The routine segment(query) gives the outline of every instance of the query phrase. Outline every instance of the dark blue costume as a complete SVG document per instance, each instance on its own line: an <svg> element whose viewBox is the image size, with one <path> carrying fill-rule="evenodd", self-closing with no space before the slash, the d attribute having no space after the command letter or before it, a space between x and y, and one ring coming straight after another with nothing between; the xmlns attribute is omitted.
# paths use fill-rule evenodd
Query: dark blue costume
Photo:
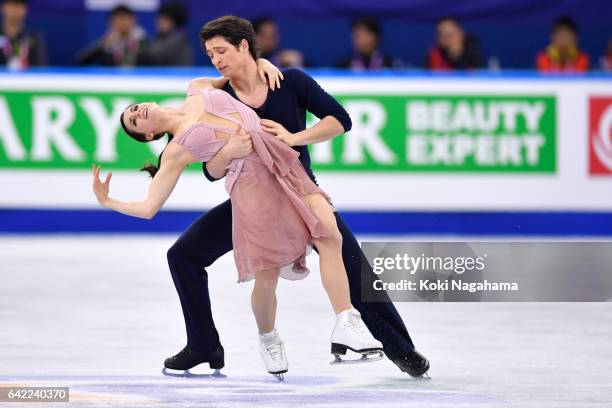
<svg viewBox="0 0 612 408"><path fill-rule="evenodd" d="M203 354L210 353L221 345L213 320L208 290L208 276L205 269L226 253L232 250L232 225L231 202L227 200L201 216L186 230L168 252L168 260L173 279L180 298L186 325L189 349ZM343 125L345 131L351 130L350 116L339 103L322 89L310 76L298 69L283 70L284 80L280 89L269 91L264 104L255 110L259 117L272 120L281 124L292 134L306 129L306 110L321 118L331 115ZM339 230L343 238L342 254L350 286L352 304L359 310L365 323L373 335L383 343L386 355L392 360L398 359L414 350L414 345L396 309L391 302L361 303L362 262L368 263L355 237L339 214L335 213ZM313 181L314 176L310 167L310 157L306 146L295 146L300 153L300 160ZM236 94L228 82L224 90L237 99ZM374 279L375 275L369 267L364 279ZM204 165L204 173L208 179L215 180L206 170Z"/></svg>

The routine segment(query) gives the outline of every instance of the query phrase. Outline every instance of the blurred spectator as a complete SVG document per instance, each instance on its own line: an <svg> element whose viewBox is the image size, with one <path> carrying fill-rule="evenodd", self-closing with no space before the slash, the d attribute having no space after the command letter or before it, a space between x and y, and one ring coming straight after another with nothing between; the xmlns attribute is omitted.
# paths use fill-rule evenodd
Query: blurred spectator
<svg viewBox="0 0 612 408"><path fill-rule="evenodd" d="M607 45L606 54L602 56L600 61L601 69L607 71L612 71L612 39L610 39Z"/></svg>
<svg viewBox="0 0 612 408"><path fill-rule="evenodd" d="M145 31L141 27L137 25L136 17L133 11L126 6L120 5L111 10L109 20L109 27L107 33L99 40L89 46L79 54L77 63L83 65L134 66L141 51L146 35Z"/></svg>
<svg viewBox="0 0 612 408"><path fill-rule="evenodd" d="M342 68L351 68L357 70L375 70L383 68L399 68L403 65L400 60L384 54L378 49L382 36L381 28L379 24L375 19L369 18L361 18L353 21L351 25L351 36L353 51L353 56L348 59L342 60L337 63L337 67Z"/></svg>
<svg viewBox="0 0 612 408"><path fill-rule="evenodd" d="M175 66L193 65L194 56L192 46L188 39L185 29L188 18L188 10L180 3L165 3L160 6L156 20L156 26L157 34L155 38L146 42L141 54L138 59L138 65Z"/></svg>
<svg viewBox="0 0 612 408"><path fill-rule="evenodd" d="M279 43L279 32L278 27L275 21L268 17L261 17L256 19L252 22L257 38L257 43L260 50L260 56L268 60L275 65L281 67L305 67L304 55L299 51L292 49L278 49Z"/></svg>
<svg viewBox="0 0 612 408"><path fill-rule="evenodd" d="M557 19L553 25L551 33L551 43L546 49L537 55L537 69L542 72L583 72L589 70L589 58L587 54L579 50L578 45L577 27L573 20L569 17L564 16Z"/></svg>
<svg viewBox="0 0 612 408"><path fill-rule="evenodd" d="M2 51L0 54L0 65L15 69L22 69L31 66L47 65L47 60L46 49L43 38L40 34L29 29L25 25L25 21L28 11L28 7L27 0L3 0L2 5L2 25L0 28L0 47Z"/></svg>
<svg viewBox="0 0 612 408"><path fill-rule="evenodd" d="M426 67L432 70L458 70L475 69L480 68L482 64L480 53L478 46L478 41L474 36L466 34L462 27L456 19L451 17L444 17L437 21L436 26L436 44L430 48L427 59Z"/></svg>

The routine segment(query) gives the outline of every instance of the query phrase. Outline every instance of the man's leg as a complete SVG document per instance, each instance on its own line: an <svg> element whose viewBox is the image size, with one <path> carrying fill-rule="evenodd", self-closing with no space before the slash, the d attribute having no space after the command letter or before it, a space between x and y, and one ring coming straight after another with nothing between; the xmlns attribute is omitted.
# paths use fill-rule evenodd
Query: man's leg
<svg viewBox="0 0 612 408"><path fill-rule="evenodd" d="M361 314L364 322L374 337L383 343L383 348L386 355L403 370L414 376L422 375L429 367L428 361L416 351L413 343L404 324L395 307L385 294L386 302L361 302L361 284L363 279L368 281L377 279L352 232L337 211L335 214L339 230L343 238L342 254L351 292L351 301L353 305ZM362 262L368 266L366 273L362 278Z"/></svg>
<svg viewBox="0 0 612 408"><path fill-rule="evenodd" d="M227 200L198 218L179 238L168 251L167 256L172 277L181 302L187 333L187 344L190 349L203 353L210 353L220 346L219 336L213 322L208 286L208 277L205 267L209 266L220 257L232 249L232 229L231 202Z"/></svg>

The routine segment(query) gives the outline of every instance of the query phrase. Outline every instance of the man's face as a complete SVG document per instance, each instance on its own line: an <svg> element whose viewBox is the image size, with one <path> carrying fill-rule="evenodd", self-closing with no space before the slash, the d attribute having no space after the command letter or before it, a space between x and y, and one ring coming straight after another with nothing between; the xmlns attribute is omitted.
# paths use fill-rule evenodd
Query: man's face
<svg viewBox="0 0 612 408"><path fill-rule="evenodd" d="M279 39L278 38L278 30L276 24L269 22L271 23L266 23L261 26L257 35L259 45L263 53L267 53L271 52L277 48Z"/></svg>
<svg viewBox="0 0 612 408"><path fill-rule="evenodd" d="M573 31L568 28L564 27L559 27L553 32L551 40L553 45L558 48L562 50L566 50L570 48L575 47L577 42L576 36Z"/></svg>
<svg viewBox="0 0 612 408"><path fill-rule="evenodd" d="M463 30L455 23L452 21L442 21L437 25L436 29L437 39L438 45L442 48L446 50L450 50L457 51L463 49L464 35Z"/></svg>
<svg viewBox="0 0 612 408"><path fill-rule="evenodd" d="M248 49L248 43L244 38L237 48L221 36L216 36L205 42L205 50L215 68L226 78L230 78L238 72L240 72L241 69L251 56Z"/></svg>
<svg viewBox="0 0 612 408"><path fill-rule="evenodd" d="M14 2L7 2L5 1L2 5L2 10L3 18L8 21L12 23L22 23L26 17L28 9L26 5L22 3Z"/></svg>
<svg viewBox="0 0 612 408"><path fill-rule="evenodd" d="M111 18L110 24L111 30L118 33L122 36L126 36L132 31L136 24L135 17L131 15L127 14L118 14Z"/></svg>
<svg viewBox="0 0 612 408"><path fill-rule="evenodd" d="M156 29L159 34L163 34L168 33L172 31L176 28L174 21L169 17L165 15L159 15L156 19Z"/></svg>
<svg viewBox="0 0 612 408"><path fill-rule="evenodd" d="M360 54L367 55L371 54L377 49L378 43L378 38L376 34L369 30L365 27L361 25L356 25L352 31L352 39L353 47L356 52Z"/></svg>

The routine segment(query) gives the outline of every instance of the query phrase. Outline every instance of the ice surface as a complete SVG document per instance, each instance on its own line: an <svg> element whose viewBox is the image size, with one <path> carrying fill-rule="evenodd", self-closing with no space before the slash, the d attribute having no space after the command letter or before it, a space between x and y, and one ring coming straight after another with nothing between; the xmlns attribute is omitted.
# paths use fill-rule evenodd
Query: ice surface
<svg viewBox="0 0 612 408"><path fill-rule="evenodd" d="M278 289L279 309L277 326L286 345L290 366L284 385L265 372L257 350L256 328L249 304L251 283L237 284L232 255L223 257L209 271L213 312L226 353L225 378L174 378L161 376L162 361L185 345L185 330L180 305L166 263L166 251L176 237L172 236L0 236L0 385L70 386L71 406L212 407L273 407L296 406L335 407L570 407L583 408L612 406L612 309L611 303L400 303L396 304L419 350L431 360L431 380L415 380L402 373L389 360L363 365L330 366L329 339L335 319L318 278L316 254L308 258L314 274L302 282L281 282ZM0 408L25 405L0 403ZM206 366L195 372L211 373Z"/></svg>

